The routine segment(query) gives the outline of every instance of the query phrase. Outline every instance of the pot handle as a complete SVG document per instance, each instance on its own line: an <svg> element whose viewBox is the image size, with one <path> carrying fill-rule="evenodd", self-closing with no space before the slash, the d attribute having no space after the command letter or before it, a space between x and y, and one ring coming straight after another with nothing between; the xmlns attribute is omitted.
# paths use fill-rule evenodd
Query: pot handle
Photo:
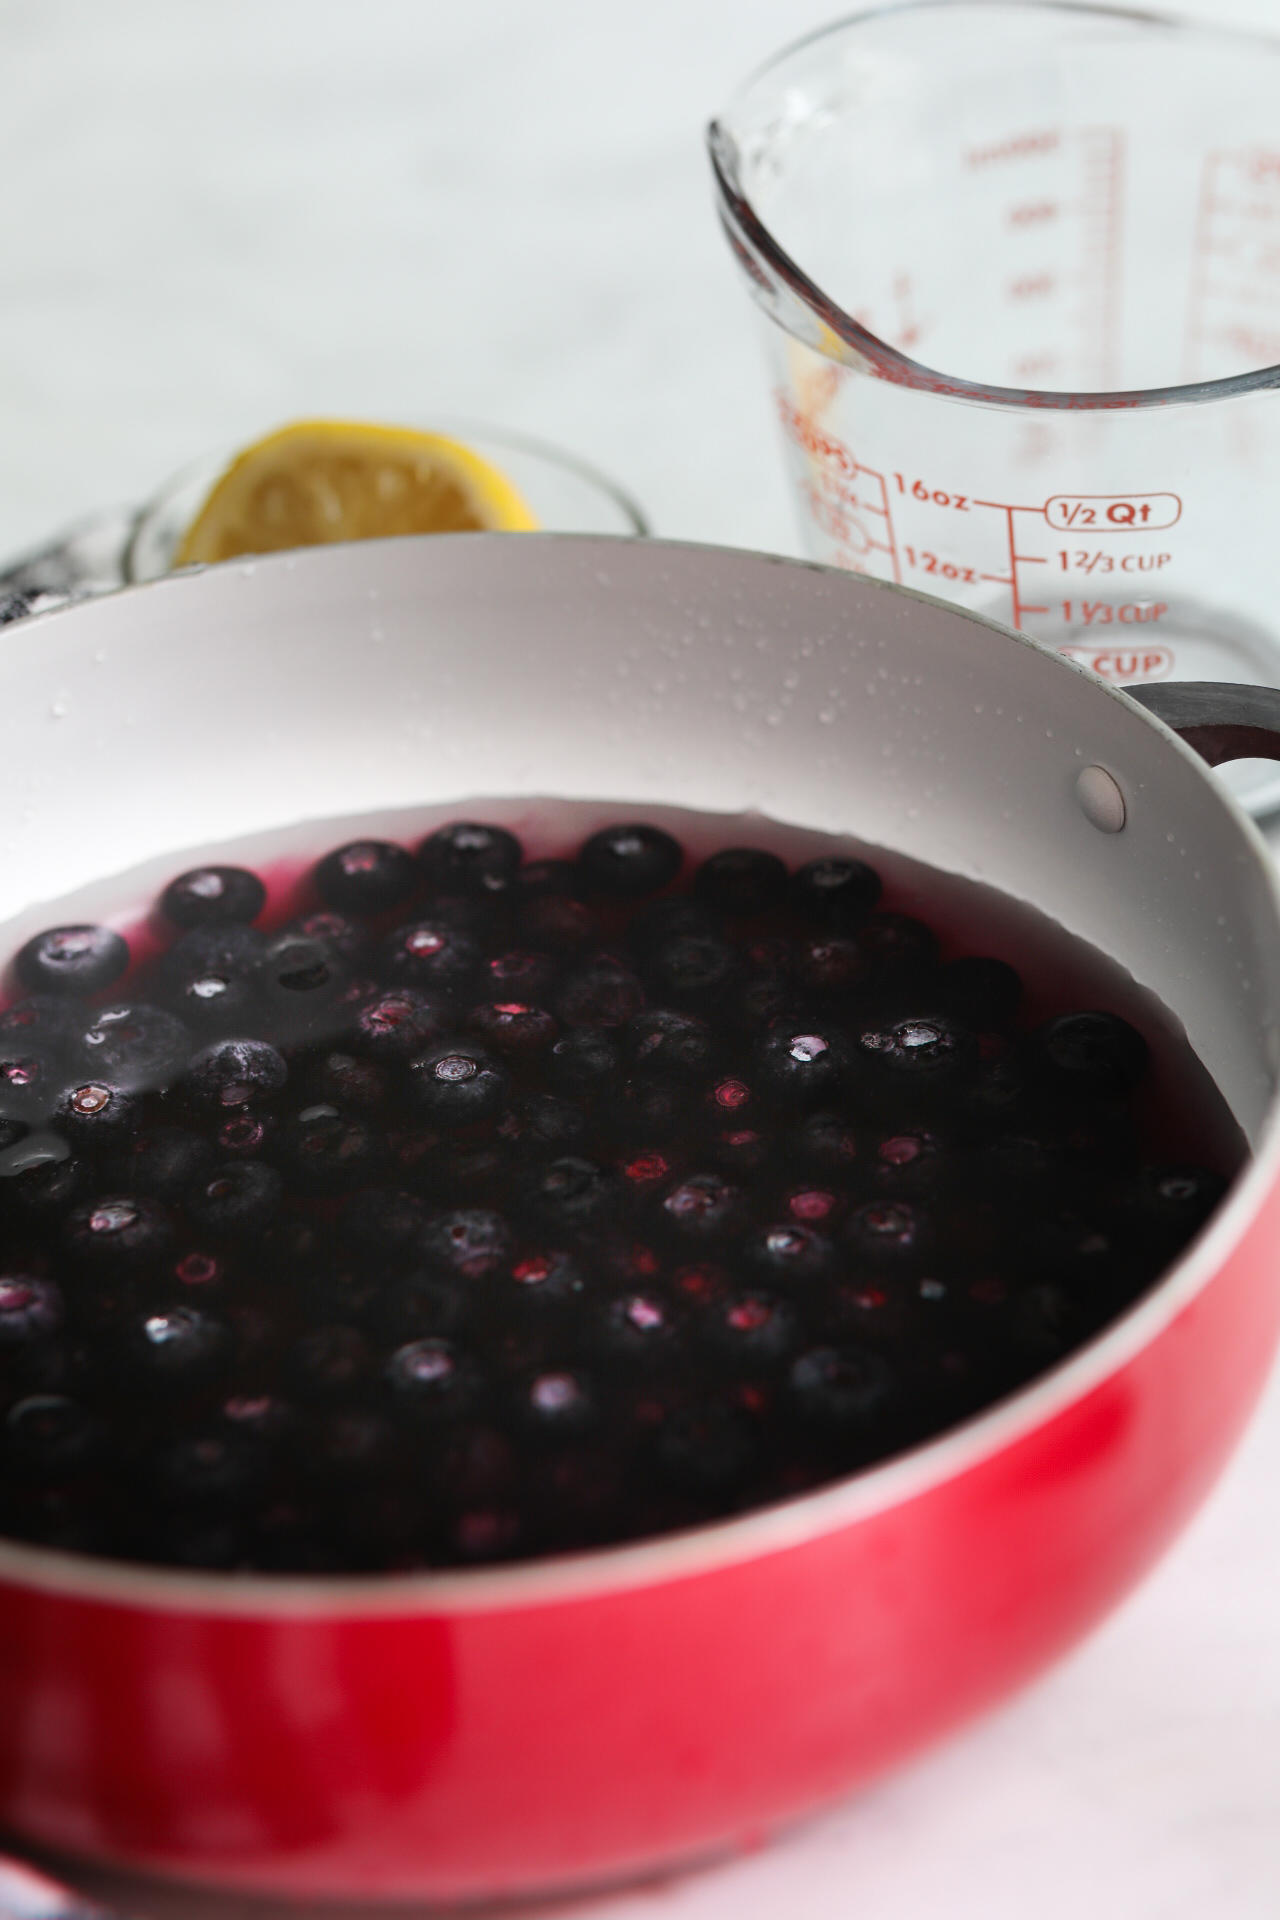
<svg viewBox="0 0 1280 1920"><path fill-rule="evenodd" d="M1223 683L1183 681L1157 685L1134 685L1120 690L1166 724L1212 767L1243 758L1280 759L1280 688Z"/></svg>

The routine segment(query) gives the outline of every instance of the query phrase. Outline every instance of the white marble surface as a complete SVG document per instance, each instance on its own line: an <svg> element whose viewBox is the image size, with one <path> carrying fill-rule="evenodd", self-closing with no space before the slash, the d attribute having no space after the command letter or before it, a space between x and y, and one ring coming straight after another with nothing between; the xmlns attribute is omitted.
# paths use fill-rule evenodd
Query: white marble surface
<svg viewBox="0 0 1280 1920"><path fill-rule="evenodd" d="M767 53L835 12L832 0L472 0L111 0L0 0L0 553L107 502L138 497L190 457L307 410L407 418L462 412L541 434L595 460L638 494L662 534L795 549L751 320L712 215L700 126L734 82ZM1280 1910L1280 1385L1211 1504L1155 1577L1080 1653L1011 1707L884 1785L746 1861L572 1910L579 1920L771 1920L784 1914L872 1920L1272 1920ZM1280 0L1203 0L1202 15L1280 30Z"/></svg>

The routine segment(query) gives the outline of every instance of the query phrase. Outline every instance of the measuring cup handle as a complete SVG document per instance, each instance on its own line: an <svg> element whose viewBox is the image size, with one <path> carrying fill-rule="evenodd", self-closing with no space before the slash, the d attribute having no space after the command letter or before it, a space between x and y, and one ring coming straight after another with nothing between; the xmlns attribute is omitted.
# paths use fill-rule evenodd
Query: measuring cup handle
<svg viewBox="0 0 1280 1920"><path fill-rule="evenodd" d="M1126 687L1121 690L1168 726L1212 766L1243 758L1280 759L1280 688L1225 683L1188 681Z"/></svg>

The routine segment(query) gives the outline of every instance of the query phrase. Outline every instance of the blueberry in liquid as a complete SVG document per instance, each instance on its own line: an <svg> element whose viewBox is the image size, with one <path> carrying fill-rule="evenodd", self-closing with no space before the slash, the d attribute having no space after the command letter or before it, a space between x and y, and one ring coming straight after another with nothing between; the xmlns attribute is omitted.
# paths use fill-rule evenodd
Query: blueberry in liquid
<svg viewBox="0 0 1280 1920"><path fill-rule="evenodd" d="M284 1088L289 1076L287 1063L277 1049L264 1041L249 1039L229 1039L214 1044L200 1051L190 1060L183 1084L191 1099L200 1107L225 1110L246 1106L255 1101L268 1100Z"/></svg>
<svg viewBox="0 0 1280 1920"><path fill-rule="evenodd" d="M766 850L751 848L729 848L712 855L699 866L694 881L695 895L719 912L731 917L761 914L778 906L784 897L788 879L787 868L782 860Z"/></svg>
<svg viewBox="0 0 1280 1920"><path fill-rule="evenodd" d="M468 1039L443 1041L415 1058L407 1066L413 1101L418 1111L430 1121L445 1128L465 1126L495 1117L505 1102L509 1081L507 1071L482 1046Z"/></svg>
<svg viewBox="0 0 1280 1920"><path fill-rule="evenodd" d="M361 840L346 844L324 857L313 870L314 885L326 907L345 915L379 915L406 902L417 888L418 876L412 856L401 846L378 840Z"/></svg>
<svg viewBox="0 0 1280 1920"><path fill-rule="evenodd" d="M511 892L523 857L520 842L506 829L472 822L457 822L438 829L423 842L418 851L418 862L433 892L453 895L495 898Z"/></svg>
<svg viewBox="0 0 1280 1920"><path fill-rule="evenodd" d="M29 992L65 996L91 995L114 983L128 968L131 951L123 937L109 929L88 924L51 928L33 937L19 950L14 963L17 976Z"/></svg>
<svg viewBox="0 0 1280 1920"><path fill-rule="evenodd" d="M791 876L788 889L790 902L801 917L826 928L845 929L858 924L874 908L882 893L882 882L874 869L856 859L826 856L807 862Z"/></svg>
<svg viewBox="0 0 1280 1920"><path fill-rule="evenodd" d="M666 887L676 878L683 864L683 850L673 837L661 830L640 822L606 828L588 838L578 853L579 882L584 893L616 898L636 899Z"/></svg>
<svg viewBox="0 0 1280 1920"><path fill-rule="evenodd" d="M169 922L180 929L211 928L250 924L258 918L266 903L266 890L260 879L248 869L230 866L209 866L190 870L180 875L165 888L160 900L161 911Z"/></svg>

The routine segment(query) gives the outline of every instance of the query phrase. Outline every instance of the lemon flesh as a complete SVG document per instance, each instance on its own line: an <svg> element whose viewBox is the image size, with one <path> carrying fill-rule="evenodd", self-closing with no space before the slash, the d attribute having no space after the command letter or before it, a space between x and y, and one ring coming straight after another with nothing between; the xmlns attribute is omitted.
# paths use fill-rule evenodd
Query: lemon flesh
<svg viewBox="0 0 1280 1920"><path fill-rule="evenodd" d="M538 524L522 497L504 474L459 442L444 436L391 427L332 421L305 421L288 425L240 453L215 484L174 555L174 567L321 544L411 534L488 530L531 530Z"/></svg>

